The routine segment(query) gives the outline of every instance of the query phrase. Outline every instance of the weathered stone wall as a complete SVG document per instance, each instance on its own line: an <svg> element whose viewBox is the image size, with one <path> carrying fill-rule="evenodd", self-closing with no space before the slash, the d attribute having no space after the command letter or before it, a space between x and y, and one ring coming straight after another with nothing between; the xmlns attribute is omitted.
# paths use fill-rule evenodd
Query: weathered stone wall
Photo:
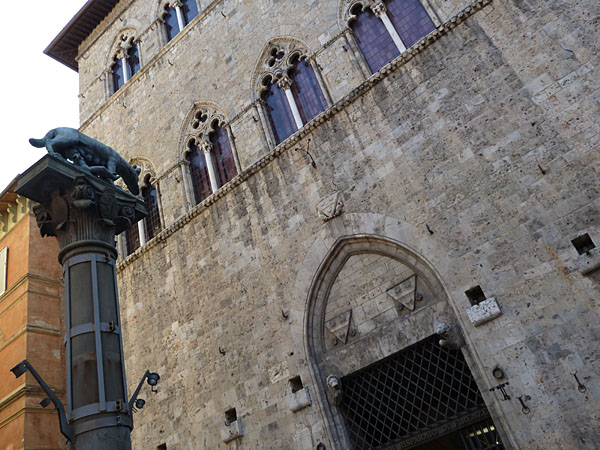
<svg viewBox="0 0 600 450"><path fill-rule="evenodd" d="M358 87L363 75L350 50L342 50L344 35L329 43L340 32L337 2L222 2L161 51L156 44L143 58L150 64L108 102L94 79L121 24L117 17L89 48L87 59L81 59L83 130L122 151L128 157L143 156L152 161L158 175L166 230L121 264L119 272L130 387L148 367L161 373L158 395L147 394L147 407L135 417L134 448L147 450L165 442L169 449L228 448L221 440L225 411L234 407L244 426L244 436L236 440L238 448L314 448L319 441L334 449L338 424L321 374L333 365L344 375L430 335L439 320L457 321L466 336L465 355L506 445L526 449L598 448L598 291L599 275L579 272L578 256L570 241L585 232L600 242L598 183L599 116L598 13L594 0L495 1L465 18L456 18L443 34L409 58L402 58ZM358 240L362 253L373 254L374 270L390 259L423 279L432 299L409 314L406 310L370 331L363 329L331 352L318 353L318 304L329 305L318 285L335 282L337 271L320 270L344 247L344 238ZM335 107L277 148L271 151L252 105L251 76L266 41L285 34L303 39L317 56ZM181 166L181 123L195 101L217 102L230 119L244 174L205 202L189 212L183 195ZM476 328L466 316L470 304L464 292L477 284L499 303L503 315ZM299 374L312 396L312 405L295 413L288 408L289 379ZM336 192L342 193L344 212L324 223L315 212L318 202ZM512 401L502 401L487 389L497 384L490 371L498 365L506 372ZM122 16L149 25L152 2L135 1ZM464 1L432 2L443 24L466 5ZM379 276L364 269L348 279L365 286ZM517 396L523 396L531 412L524 416ZM383 239L397 250L384 251L376 239ZM385 282L402 282L401 270ZM574 370L587 391L578 392ZM315 158L316 170L305 152Z"/></svg>

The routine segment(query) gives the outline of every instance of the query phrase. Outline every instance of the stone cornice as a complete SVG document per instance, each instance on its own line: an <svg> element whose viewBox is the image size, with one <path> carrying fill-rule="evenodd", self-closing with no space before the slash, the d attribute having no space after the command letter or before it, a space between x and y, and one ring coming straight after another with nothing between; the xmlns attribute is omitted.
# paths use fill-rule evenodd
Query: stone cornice
<svg viewBox="0 0 600 450"><path fill-rule="evenodd" d="M17 196L16 200L10 203L6 212L0 213L0 239L2 239L26 216L32 213L32 208L37 204L22 196Z"/></svg>
<svg viewBox="0 0 600 450"><path fill-rule="evenodd" d="M117 271L120 272L157 245L165 240L187 224L193 219L266 166L284 152L294 147L314 130L333 117L364 95L398 69L476 12L494 1L492 0L474 0L465 8L402 54L382 68L340 100L317 116L307 124L218 190L198 204L168 227L117 265Z"/></svg>
<svg viewBox="0 0 600 450"><path fill-rule="evenodd" d="M38 396L42 397L46 395L44 391L39 386L35 385L28 386L26 385L22 385L0 400L0 412L16 401L25 396ZM21 409L14 414L8 417L0 423L0 428L1 428L19 416L26 412L47 413L51 414L55 411L50 408L45 409L40 406L38 407L26 407ZM51 387L52 391L60 397L64 397L65 391L61 388Z"/></svg>

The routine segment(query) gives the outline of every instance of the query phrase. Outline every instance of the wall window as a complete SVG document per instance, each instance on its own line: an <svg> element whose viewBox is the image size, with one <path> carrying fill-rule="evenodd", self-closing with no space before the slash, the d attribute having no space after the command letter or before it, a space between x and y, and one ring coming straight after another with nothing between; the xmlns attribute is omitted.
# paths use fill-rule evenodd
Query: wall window
<svg viewBox="0 0 600 450"><path fill-rule="evenodd" d="M353 5L349 11L348 21L358 45L371 71L375 72L402 53L436 28L420 0L388 0L384 2L380 1L368 5L359 2Z"/></svg>
<svg viewBox="0 0 600 450"><path fill-rule="evenodd" d="M144 219L131 226L125 233L126 250L128 255L134 252L141 246L156 236L162 230L159 206L159 194L156 182L152 183L156 178L155 173L149 161L144 158L135 158L131 162L133 167L139 169L143 176L143 184L141 188L141 196L145 203L148 214Z"/></svg>
<svg viewBox="0 0 600 450"><path fill-rule="evenodd" d="M136 251L140 246L140 241L139 230L137 224L133 224L131 227L126 230L125 235L127 255L129 255Z"/></svg>
<svg viewBox="0 0 600 450"><path fill-rule="evenodd" d="M122 35L118 44L118 48L115 53L110 70L112 75L112 93L114 93L120 89L129 79L139 71L141 67L139 51L138 45L134 42L134 38Z"/></svg>
<svg viewBox="0 0 600 450"><path fill-rule="evenodd" d="M213 128L213 131L209 133L210 141L212 145L212 151L216 168L217 179L219 187L224 185L237 175L237 170L227 131L227 130L216 123Z"/></svg>
<svg viewBox="0 0 600 450"><path fill-rule="evenodd" d="M189 171L194 200L196 205L228 182L238 174L239 165L231 139L230 130L225 124L224 116L213 107L207 104L196 106L191 118L189 128L190 135L187 141L185 158L189 164Z"/></svg>
<svg viewBox="0 0 600 450"><path fill-rule="evenodd" d="M144 220L144 228L146 240L149 240L156 236L161 230L161 224L158 203L158 196L156 187L151 184L149 175L147 175L144 181L144 185L141 190L142 196L146 204L148 215Z"/></svg>
<svg viewBox="0 0 600 450"><path fill-rule="evenodd" d="M300 48L293 42L285 42L277 44L273 44L263 60L261 83L258 89L264 110L275 140L276 144L280 143L311 120L318 114L326 109L328 105L314 67L306 58L306 50Z"/></svg>
<svg viewBox="0 0 600 450"><path fill-rule="evenodd" d="M199 12L196 0L176 0L164 5L164 12L162 17L165 24L167 37L167 41L171 40L190 22L197 16Z"/></svg>
<svg viewBox="0 0 600 450"><path fill-rule="evenodd" d="M190 172L195 201L196 204L200 202L211 195L212 191L205 152L196 142L195 138L187 144L189 150L186 154L186 159L189 163Z"/></svg>

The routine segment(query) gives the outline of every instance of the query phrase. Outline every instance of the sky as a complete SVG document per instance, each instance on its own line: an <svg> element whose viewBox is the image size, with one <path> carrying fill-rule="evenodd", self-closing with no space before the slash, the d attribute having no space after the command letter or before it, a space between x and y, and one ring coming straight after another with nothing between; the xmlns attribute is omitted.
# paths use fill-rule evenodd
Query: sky
<svg viewBox="0 0 600 450"><path fill-rule="evenodd" d="M30 137L42 138L48 130L61 126L77 128L79 124L78 111L78 74L42 52L86 2L85 0L34 0L27 2L26 23L14 17L10 20L4 20L0 31L1 41L5 43L3 48L4 58L0 75L0 128L2 136L0 167L0 193L18 174L23 172L46 153L44 149L36 149L27 142Z"/></svg>

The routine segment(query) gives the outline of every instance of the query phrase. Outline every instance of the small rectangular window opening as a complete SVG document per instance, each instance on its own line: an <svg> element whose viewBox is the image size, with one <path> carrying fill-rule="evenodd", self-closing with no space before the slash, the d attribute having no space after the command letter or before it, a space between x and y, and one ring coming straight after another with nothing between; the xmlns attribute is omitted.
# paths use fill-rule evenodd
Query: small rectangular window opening
<svg viewBox="0 0 600 450"><path fill-rule="evenodd" d="M225 411L225 423L228 427L231 423L237 421L237 416L236 409L232 408Z"/></svg>
<svg viewBox="0 0 600 450"><path fill-rule="evenodd" d="M298 375L289 380L289 384L291 389L291 392L294 393L304 388L303 387L302 381L300 376Z"/></svg>
<svg viewBox="0 0 600 450"><path fill-rule="evenodd" d="M478 285L466 291L465 290L466 297L467 296L471 304L472 305L476 305L486 300L486 297L483 291L479 285Z"/></svg>
<svg viewBox="0 0 600 450"><path fill-rule="evenodd" d="M576 238L571 241L577 252L581 255L589 252L596 247L589 235L590 234L585 234L580 236Z"/></svg>
<svg viewBox="0 0 600 450"><path fill-rule="evenodd" d="M157 445L156 450L167 450L167 448L166 444L162 444L158 446Z"/></svg>

